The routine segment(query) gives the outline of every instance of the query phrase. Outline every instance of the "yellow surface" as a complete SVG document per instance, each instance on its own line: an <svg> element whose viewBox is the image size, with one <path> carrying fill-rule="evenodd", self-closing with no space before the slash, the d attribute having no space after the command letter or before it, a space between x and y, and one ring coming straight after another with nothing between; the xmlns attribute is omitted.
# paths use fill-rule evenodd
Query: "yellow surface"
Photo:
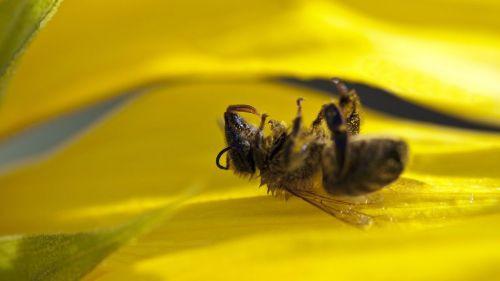
<svg viewBox="0 0 500 281"><path fill-rule="evenodd" d="M364 111L362 133L401 135L410 144L410 164L400 180L388 188L364 198L357 198L356 210L372 216L376 223L367 230L356 229L295 198L285 202L268 196L256 183L215 168L214 157L225 144L217 122L228 103L249 103L277 119L291 120L295 112L295 98L305 97L304 114L309 123L328 97L313 91L263 81L273 76L290 76L302 78L339 76L388 89L411 101L468 118L500 124L500 6L497 0L444 0L409 3L393 0L383 2L353 0L237 1L169 1L65 0L53 19L24 53L0 104L0 136L5 136L31 124L132 89L160 88L142 94L52 154L0 176L0 235L23 233L52 233L103 228L126 222L144 212L166 205L192 187L203 187L201 194L183 205L176 215L131 245L123 247L90 273L84 280L338 280L500 280L500 226L500 135L448 129L391 118L380 113Z"/></svg>
<svg viewBox="0 0 500 281"><path fill-rule="evenodd" d="M261 222L268 230L262 233L254 233L237 224L229 224L230 229L238 229L237 233L215 238L205 229L190 229L198 232L197 238L203 241L209 240L212 245L204 245L198 240L193 240L191 244L179 246L164 241L170 230L140 241L134 246L125 248L84 280L198 280L202 279L221 280L382 280L497 280L499 275L497 262L500 258L498 251L498 227L493 226L500 216L479 220L469 220L467 225L463 224L448 228L408 234L390 230L369 235L351 230L342 230L337 227L321 228L309 221L309 224L301 223L302 229L293 229L293 223L281 223L281 219L269 222ZM142 261L134 263L138 255Z"/></svg>
<svg viewBox="0 0 500 281"><path fill-rule="evenodd" d="M447 129L392 119L365 111L363 133L391 134L403 137L410 143L411 163L401 180L386 190L366 198L370 204L356 207L375 217L376 225L363 231L344 224L300 200L292 199L286 202L267 196L254 180L250 182L215 168L214 157L224 144L221 131L216 122L227 105L234 103L249 103L277 119L292 120L295 110L295 99L300 96L305 97L304 114L309 123L328 97L311 91L251 80L235 80L231 82L210 81L171 85L140 96L63 149L40 163L27 166L0 178L0 230L2 234L85 230L118 224L144 211L164 205L193 185L203 186L203 192L183 207L172 219L131 245L121 249L88 275L86 280L180 280L253 279L329 280L335 275L339 280L356 279L366 275L375 280L399 280L401 275L411 275L413 280L466 280L500 276L496 263L500 257L497 250L500 245L498 222L500 191L500 177L494 159L500 159L500 136Z"/></svg>
<svg viewBox="0 0 500 281"><path fill-rule="evenodd" d="M121 93L125 90L180 77L192 79L217 73L232 77L236 73L244 75L286 75L330 77L334 75L368 83L393 91L407 98L447 112L498 124L500 119L500 87L498 81L500 74L500 39L498 30L500 6L497 1L456 1L442 0L405 5L390 3L382 5L351 0L339 1L208 1L160 1L156 0L132 1L65 0L53 19L34 41L22 58L0 107L0 134L8 134L26 125L108 96ZM470 108L481 109L481 114Z"/></svg>

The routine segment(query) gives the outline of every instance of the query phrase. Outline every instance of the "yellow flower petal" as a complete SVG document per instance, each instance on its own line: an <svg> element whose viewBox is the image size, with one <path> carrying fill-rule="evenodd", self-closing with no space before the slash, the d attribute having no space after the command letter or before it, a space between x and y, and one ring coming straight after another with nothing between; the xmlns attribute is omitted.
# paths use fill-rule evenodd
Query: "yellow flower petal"
<svg viewBox="0 0 500 281"><path fill-rule="evenodd" d="M443 29L428 28L425 24L430 18L438 22L444 9L469 22L491 22L491 26L499 25L499 19L490 15L499 9L498 2L480 1L487 13L471 13L470 9L477 6L476 1L437 2L427 5L440 8L427 9L422 25L394 25L378 12L373 12L368 15L359 12L364 5L330 1L285 1L281 2L255 1L242 2L222 1L144 1L135 4L118 1L103 1L90 0L83 3L76 1L65 2L49 27L40 34L23 59L0 110L0 132L7 133L27 124L123 91L160 80L180 77L235 73L250 75L289 75L329 77L337 75L383 87L411 99L451 113L497 124L500 116L497 79L500 75L500 41L495 32L484 32L484 24L471 24L468 28L449 26Z"/></svg>
<svg viewBox="0 0 500 281"><path fill-rule="evenodd" d="M118 222L142 210L157 207L184 188L198 181L208 184L207 193L232 192L230 188L248 184L229 173L222 173L214 166L214 157L223 144L222 133L216 122L228 103L250 103L278 119L289 120L294 116L294 99L300 95L306 98L305 110L309 119L313 118L322 103L328 100L325 96L313 92L275 84L247 81L228 83L216 82L186 85L172 85L167 88L140 96L110 119L97 126L80 140L44 162L23 168L0 178L2 193L0 204L2 219L1 229L3 233L56 231L77 229L96 226L96 214L100 214L98 225L107 225L111 222ZM478 134L414 125L401 121L397 122L366 112L364 131L398 135L408 139L415 160L410 167L416 167L411 173L433 174L433 166L440 171L432 177L441 175L457 177L456 181L460 184L460 178L468 179L467 169L473 171L484 170L485 174L495 176L495 167L489 167L489 162L470 162L469 153L489 151L498 155L499 148L498 135ZM445 157L449 152L436 153L431 150L439 147L466 155L461 159L459 153L449 162ZM263 194L252 183L249 192L244 192L243 196ZM443 161L428 163L426 156L444 158ZM499 182L481 182L477 185L486 188ZM437 188L434 192L453 192L453 185L450 190ZM472 193L475 188L466 186L464 192ZM447 172L446 165L451 165Z"/></svg>
<svg viewBox="0 0 500 281"><path fill-rule="evenodd" d="M329 98L316 92L270 82L260 78L291 76L301 78L336 75L386 88L410 100L468 118L499 124L500 40L494 27L500 25L496 12L500 7L496 2L438 1L421 17L401 12L388 16L382 6L376 9L355 0L332 1L235 2L227 1L143 1L137 4L91 0L81 3L66 1L56 18L33 44L23 60L0 108L0 135L4 136L26 125L129 90L143 90L155 85L161 87L140 96L64 148L44 160L0 177L0 234L79 231L119 224L142 212L169 203L187 187L201 182L207 189L184 206L172 221L117 253L88 276L88 280L229 279L352 279L397 280L409 272L413 280L444 279L496 279L500 275L494 262L498 259L498 216L500 209L500 176L496 168L500 152L499 135L461 131L391 119L378 113L366 111L364 132L404 136L411 148L411 163L402 178L391 187L362 199L352 210L372 215L376 223L370 230L360 231L295 198L286 203L267 196L256 184L216 169L213 156L223 147L223 137L215 122L229 103L249 103L279 119L291 120L295 112L294 100L299 96L306 97L305 114L310 120ZM472 6L487 8L487 13L471 13ZM466 27L448 23L465 19ZM411 7L424 9L421 2ZM434 24L445 21L438 30Z"/></svg>
<svg viewBox="0 0 500 281"><path fill-rule="evenodd" d="M224 222L224 232L214 235L220 225L218 221L210 222L191 228L166 228L142 239L135 245L123 248L84 280L201 280L355 280L457 280L497 280L500 276L500 271L496 265L500 255L497 250L500 243L498 236L498 222L500 216L469 220L447 228L418 232L407 232L395 229L373 231L368 234L313 220L298 225L281 216L250 222L265 230L257 232L247 228L247 224L228 220ZM183 243L165 237L184 236Z"/></svg>

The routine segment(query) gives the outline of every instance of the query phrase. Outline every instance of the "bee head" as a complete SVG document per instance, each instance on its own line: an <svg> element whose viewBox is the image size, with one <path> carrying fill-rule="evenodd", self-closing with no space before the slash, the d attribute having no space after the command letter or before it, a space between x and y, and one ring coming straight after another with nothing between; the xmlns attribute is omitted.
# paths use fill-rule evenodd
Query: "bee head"
<svg viewBox="0 0 500 281"><path fill-rule="evenodd" d="M254 146L256 142L256 138L261 136L259 129L246 121L236 112L239 111L247 112L259 115L256 109L250 106L244 105L233 105L235 106L230 106L224 114L225 128L225 136L228 147L228 158L231 168L233 168L235 172L243 174L253 174L256 170L254 155Z"/></svg>

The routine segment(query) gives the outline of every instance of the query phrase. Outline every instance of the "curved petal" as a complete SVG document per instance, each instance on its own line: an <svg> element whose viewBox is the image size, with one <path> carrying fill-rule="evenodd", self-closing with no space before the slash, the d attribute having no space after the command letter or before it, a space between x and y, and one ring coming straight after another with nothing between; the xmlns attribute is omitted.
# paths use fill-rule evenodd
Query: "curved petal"
<svg viewBox="0 0 500 281"><path fill-rule="evenodd" d="M425 231L408 232L395 229L372 231L370 235L350 229L345 229L334 226L320 228L321 221L306 220L311 225L315 225L315 230L311 230L306 224L301 223L302 229L280 217L260 221L262 227L269 227L268 232L229 239L208 245L201 244L212 237L210 229L217 228L217 224L206 223L204 227L181 230L173 234L188 236L195 231L199 232L198 240L193 239L179 247L159 239L170 233L170 227L142 239L135 245L124 248L83 280L168 280L172 279L187 280L329 280L399 280L403 276L410 280L467 280L498 279L500 272L495 263L500 257L497 250L500 243L498 239L498 221L500 217L496 216L469 220L450 227ZM229 224L228 236L240 229L245 229L245 225ZM151 255L154 248L161 249Z"/></svg>
<svg viewBox="0 0 500 281"><path fill-rule="evenodd" d="M440 5L441 9L426 9L427 15L421 18L424 23L440 18L442 10L452 11L455 16L469 22L478 22L465 28L449 24L439 28L430 28L425 24L394 24L394 19L376 12L363 14L359 4L352 1L256 1L147 1L125 5L120 1L101 1L91 0L84 3L67 1L48 28L41 33L22 60L18 71L8 90L6 99L0 110L0 131L4 134L36 121L128 89L182 77L191 79L195 76L220 75L288 75L329 77L335 75L380 86L415 101L455 114L497 124L500 116L497 78L500 74L500 42L495 31L483 28L485 20L493 26L498 25L498 17L487 16L498 9L498 4L490 1L438 1L432 5ZM486 13L469 13L471 9L478 6Z"/></svg>
<svg viewBox="0 0 500 281"><path fill-rule="evenodd" d="M305 112L310 120L327 98L316 92L273 83L250 81L234 81L174 85L142 95L109 119L97 125L85 135L46 160L17 170L0 178L2 193L0 205L3 222L1 226L4 233L60 231L95 226L96 215L103 225L116 222L135 213L163 204L185 187L197 182L207 184L208 199L219 199L219 193L246 196L262 195L262 191L252 188L246 190L233 187L250 185L232 174L219 172L214 163L214 157L223 145L222 134L216 122L228 103L250 103L278 120L291 120L295 112L294 101L297 96L306 97ZM409 186L421 187L431 193L448 193L459 192L467 201L478 185L488 191L498 183L497 169L488 159L479 160L482 155L489 154L492 160L500 151L498 135L454 130L422 125L405 121L392 120L367 111L363 129L365 133L395 134L408 140L412 153L412 158L407 175L416 181L409 181ZM392 197L389 190L386 196L397 203L398 199ZM449 188L445 188L446 181L452 179ZM486 178L477 181L479 175ZM464 185L468 181L478 183ZM405 192L413 192L410 187Z"/></svg>

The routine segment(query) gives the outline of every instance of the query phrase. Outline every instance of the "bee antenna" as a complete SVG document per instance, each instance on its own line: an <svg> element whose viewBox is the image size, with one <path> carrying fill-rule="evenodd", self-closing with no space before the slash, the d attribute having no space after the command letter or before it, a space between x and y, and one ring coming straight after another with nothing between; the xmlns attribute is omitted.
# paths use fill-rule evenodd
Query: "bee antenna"
<svg viewBox="0 0 500 281"><path fill-rule="evenodd" d="M226 166L221 165L220 163L220 159L224 154L225 153L231 149L231 147L229 146L220 151L216 157L216 164L219 169L228 170L229 168L229 162L226 163Z"/></svg>

